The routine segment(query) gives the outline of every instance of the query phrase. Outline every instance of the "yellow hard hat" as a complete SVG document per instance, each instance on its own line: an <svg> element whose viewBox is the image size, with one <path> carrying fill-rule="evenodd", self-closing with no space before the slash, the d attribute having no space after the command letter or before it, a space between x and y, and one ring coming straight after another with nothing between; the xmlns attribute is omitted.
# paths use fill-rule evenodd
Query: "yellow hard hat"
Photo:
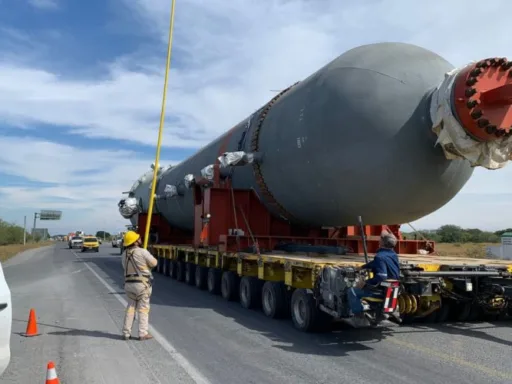
<svg viewBox="0 0 512 384"><path fill-rule="evenodd" d="M140 237L141 236L137 233L133 231L129 231L124 235L123 246L126 247L127 247L135 243Z"/></svg>

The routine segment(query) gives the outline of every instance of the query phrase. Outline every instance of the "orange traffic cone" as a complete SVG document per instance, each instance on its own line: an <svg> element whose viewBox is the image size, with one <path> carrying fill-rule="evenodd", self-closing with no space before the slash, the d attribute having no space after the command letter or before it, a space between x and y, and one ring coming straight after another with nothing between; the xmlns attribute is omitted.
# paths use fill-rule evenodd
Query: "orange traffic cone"
<svg viewBox="0 0 512 384"><path fill-rule="evenodd" d="M38 330L36 316L34 308L30 309L29 318L27 326L25 335L23 336L30 337L37 336L39 335Z"/></svg>
<svg viewBox="0 0 512 384"><path fill-rule="evenodd" d="M51 361L50 361L47 366L46 384L60 384L60 381L57 375L54 363Z"/></svg>

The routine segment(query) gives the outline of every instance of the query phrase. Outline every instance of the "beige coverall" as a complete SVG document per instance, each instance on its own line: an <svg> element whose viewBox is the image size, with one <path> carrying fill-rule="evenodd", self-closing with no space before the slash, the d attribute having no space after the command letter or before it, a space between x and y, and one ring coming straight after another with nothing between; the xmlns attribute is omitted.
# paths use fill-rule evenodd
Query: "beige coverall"
<svg viewBox="0 0 512 384"><path fill-rule="evenodd" d="M128 298L128 305L126 309L123 330L124 337L130 336L136 311L138 312L139 326L139 337L143 337L147 335L149 325L148 321L150 308L150 297L152 293L152 278L151 269L157 266L157 260L146 249L138 247L134 247L126 250L125 254L122 259L122 262L125 275L125 283L124 288Z"/></svg>

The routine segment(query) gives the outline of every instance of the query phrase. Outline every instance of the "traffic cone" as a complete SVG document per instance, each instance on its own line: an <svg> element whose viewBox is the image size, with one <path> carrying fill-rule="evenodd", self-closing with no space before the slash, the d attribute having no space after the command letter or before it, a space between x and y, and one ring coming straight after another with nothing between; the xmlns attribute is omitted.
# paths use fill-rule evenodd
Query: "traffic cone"
<svg viewBox="0 0 512 384"><path fill-rule="evenodd" d="M30 337L37 336L39 335L38 330L36 316L34 308L30 309L30 310L28 322L26 330L25 337Z"/></svg>
<svg viewBox="0 0 512 384"><path fill-rule="evenodd" d="M54 363L51 361L50 361L47 366L46 384L60 384L60 381L57 375Z"/></svg>

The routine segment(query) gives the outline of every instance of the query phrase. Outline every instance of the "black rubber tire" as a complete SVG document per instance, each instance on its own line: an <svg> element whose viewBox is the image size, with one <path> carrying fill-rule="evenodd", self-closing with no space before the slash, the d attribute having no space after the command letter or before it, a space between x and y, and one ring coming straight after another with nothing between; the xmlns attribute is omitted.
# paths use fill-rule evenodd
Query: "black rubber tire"
<svg viewBox="0 0 512 384"><path fill-rule="evenodd" d="M331 317L318 309L317 305L312 293L310 293L305 289L297 289L292 293L291 304L291 318L296 329L302 332L321 332L328 329Z"/></svg>
<svg viewBox="0 0 512 384"><path fill-rule="evenodd" d="M228 301L233 301L238 298L239 282L239 278L234 272L230 271L225 271L222 273L221 284L221 294L224 299Z"/></svg>
<svg viewBox="0 0 512 384"><path fill-rule="evenodd" d="M483 311L478 305L472 303L469 315L467 319L468 322L477 322L481 319L485 319L485 315Z"/></svg>
<svg viewBox="0 0 512 384"><path fill-rule="evenodd" d="M157 257L157 263L158 261L157 267L156 269L159 274L163 274L164 268L164 259L161 257Z"/></svg>
<svg viewBox="0 0 512 384"><path fill-rule="evenodd" d="M280 282L276 282L268 281L263 284L261 298L263 311L266 316L271 318L278 319L286 317L290 313L290 309L288 297L286 290L286 286Z"/></svg>
<svg viewBox="0 0 512 384"><path fill-rule="evenodd" d="M169 269L169 276L173 279L177 279L178 266L176 261L174 260L170 260Z"/></svg>
<svg viewBox="0 0 512 384"><path fill-rule="evenodd" d="M196 265L191 263L186 263L185 272L185 282L189 285L195 285L195 277Z"/></svg>
<svg viewBox="0 0 512 384"><path fill-rule="evenodd" d="M455 303L452 306L450 314L451 319L452 319L457 322L464 322L468 321L471 311L472 304L468 302L464 302L460 303Z"/></svg>
<svg viewBox="0 0 512 384"><path fill-rule="evenodd" d="M169 259L164 259L163 274L168 277L170 276L170 268L171 260Z"/></svg>
<svg viewBox="0 0 512 384"><path fill-rule="evenodd" d="M177 264L177 281L181 282L185 281L186 263L182 261L178 261Z"/></svg>
<svg viewBox="0 0 512 384"><path fill-rule="evenodd" d="M202 290L206 289L207 285L208 272L208 268L206 267L201 266L197 265L196 267L195 274L195 285L198 289Z"/></svg>
<svg viewBox="0 0 512 384"><path fill-rule="evenodd" d="M451 302L449 300L445 300L441 299L441 307L440 309L436 311L437 315L435 319L436 324L437 323L446 323L449 318L450 313L451 309L450 306Z"/></svg>
<svg viewBox="0 0 512 384"><path fill-rule="evenodd" d="M261 306L262 281L255 277L244 276L240 279L239 294L240 302L242 306L247 309L258 308Z"/></svg>
<svg viewBox="0 0 512 384"><path fill-rule="evenodd" d="M433 312L422 319L421 319L423 323L431 324L434 323L442 323L446 322L449 316L451 309L448 301L443 301L442 299L441 304L441 308L438 309Z"/></svg>
<svg viewBox="0 0 512 384"><path fill-rule="evenodd" d="M207 287L209 292L213 294L219 294L221 289L221 281L222 271L218 269L214 268L209 268L208 272L207 281Z"/></svg>

